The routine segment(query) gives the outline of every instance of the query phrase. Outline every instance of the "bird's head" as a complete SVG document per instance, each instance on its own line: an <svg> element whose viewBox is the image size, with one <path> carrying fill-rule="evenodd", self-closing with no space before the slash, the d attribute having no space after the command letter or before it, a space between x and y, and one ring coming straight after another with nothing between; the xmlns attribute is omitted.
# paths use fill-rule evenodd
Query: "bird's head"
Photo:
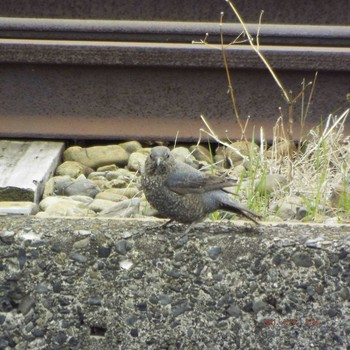
<svg viewBox="0 0 350 350"><path fill-rule="evenodd" d="M145 164L145 168L146 172L154 174L163 174L167 172L172 170L175 165L175 160L172 154L168 148L164 146L157 146L152 149L146 160Z"/></svg>

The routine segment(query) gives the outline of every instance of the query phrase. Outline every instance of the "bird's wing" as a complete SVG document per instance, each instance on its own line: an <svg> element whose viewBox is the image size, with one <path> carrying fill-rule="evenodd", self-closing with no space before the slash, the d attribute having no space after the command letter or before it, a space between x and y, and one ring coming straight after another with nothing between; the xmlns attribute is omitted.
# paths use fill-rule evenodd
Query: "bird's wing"
<svg viewBox="0 0 350 350"><path fill-rule="evenodd" d="M176 193L182 195L192 193L202 193L210 191L222 189L222 188L231 186L234 184L233 181L221 178L217 176L206 174L194 172L189 173L187 172L176 172L170 175L169 175L164 184L167 188Z"/></svg>

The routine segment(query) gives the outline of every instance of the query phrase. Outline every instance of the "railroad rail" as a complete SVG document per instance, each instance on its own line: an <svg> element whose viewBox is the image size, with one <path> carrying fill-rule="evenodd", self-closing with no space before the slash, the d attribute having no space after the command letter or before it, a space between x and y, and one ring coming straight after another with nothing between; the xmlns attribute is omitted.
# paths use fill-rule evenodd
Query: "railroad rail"
<svg viewBox="0 0 350 350"><path fill-rule="evenodd" d="M56 19L0 18L0 89L2 98L0 110L0 137L15 137L66 139L158 139L173 140L177 136L180 140L193 141L198 139L200 127L204 127L199 115L205 115L219 136L238 139L242 134L233 115L232 106L227 92L228 88L220 43L221 29L228 44L242 32L240 24L225 24L221 27L214 23L184 22L164 22ZM251 34L256 35L259 29L260 49L277 73L288 90L299 93L303 78L307 82L312 80L317 70L318 77L306 127L312 127L331 113L346 106L346 96L350 91L350 26L274 25L261 25L248 24ZM279 106L285 114L287 107L281 93L259 58L247 43L229 46L225 50L232 76L239 114L243 120L250 116L247 132L248 136L260 127L264 127L267 138L272 138L272 127L280 113ZM209 32L208 45L199 43ZM295 134L297 138L299 122L295 121Z"/></svg>

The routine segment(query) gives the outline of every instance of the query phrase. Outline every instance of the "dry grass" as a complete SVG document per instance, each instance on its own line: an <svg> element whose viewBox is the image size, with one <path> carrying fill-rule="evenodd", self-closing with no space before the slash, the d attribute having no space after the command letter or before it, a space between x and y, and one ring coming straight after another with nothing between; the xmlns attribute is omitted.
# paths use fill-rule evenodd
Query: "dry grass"
<svg viewBox="0 0 350 350"><path fill-rule="evenodd" d="M240 140L245 140L247 145L247 152L242 152L229 140L223 140L219 138L204 116L200 116L205 126L200 132L241 158L243 163L248 164L246 171L238 181L237 190L246 201L249 207L266 216L271 212L271 208L278 208L283 200L288 202L289 198L298 197L302 202L307 212L306 220L322 220L328 214L347 219L350 213L350 184L350 145L344 134L344 125L349 114L349 108L339 115L330 115L325 123L309 131L305 130L305 123L315 88L317 77L317 71L312 82L303 82L300 91L294 95L282 84L278 76L260 50L259 39L259 30L256 38L252 37L244 21L233 4L231 0L226 0L242 26L242 33L232 42L228 45L224 45L224 35L221 30L221 46L211 45L207 42L208 34L200 43L222 51L223 59L234 116L240 127L242 136ZM247 126L252 120L248 118L244 121L239 114L235 99L233 82L231 78L226 55L226 48L231 45L242 43L242 39L248 43L264 64L274 80L286 102L288 112L287 116L280 114L276 121L272 146L268 147L263 129L259 129L259 152L253 152L248 139L254 144L254 137L246 134ZM266 177L271 174L277 174L282 176L287 180L285 185L281 186L270 193L257 191L257 184L265 182ZM293 127L295 123L299 123L301 133L298 146L294 142ZM301 114L296 121L295 105L297 101L301 101ZM223 17L221 12L220 23L222 29ZM263 21L261 12L259 24ZM200 136L198 144L202 141Z"/></svg>
<svg viewBox="0 0 350 350"><path fill-rule="evenodd" d="M307 216L304 220L321 221L328 215L336 216L346 220L350 213L350 193L347 197L350 187L350 143L344 135L344 126L350 112L349 108L338 116L329 116L325 124L317 126L306 134L304 142L289 151L285 151L289 144L287 140L275 135L274 143L270 148L262 142L258 152L250 152L248 156L243 155L235 148L235 144L220 140L206 121L207 130L201 130L207 135L223 146L242 156L242 161L248 164L246 173L238 180L237 188L240 198L246 201L248 206L265 216L272 214L272 210L283 198L287 203L290 198L299 197L307 211ZM257 189L258 184L264 181L268 173L281 175L288 180L286 185L281 186L272 193L260 193ZM336 191L342 194L341 200L334 204L333 198ZM281 126L278 120L276 130L280 130ZM232 169L227 170L228 176Z"/></svg>

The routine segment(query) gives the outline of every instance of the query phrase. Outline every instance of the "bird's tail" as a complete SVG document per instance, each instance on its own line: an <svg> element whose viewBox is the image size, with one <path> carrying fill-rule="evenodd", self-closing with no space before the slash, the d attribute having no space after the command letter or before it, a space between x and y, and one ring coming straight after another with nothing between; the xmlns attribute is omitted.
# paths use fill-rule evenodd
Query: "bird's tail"
<svg viewBox="0 0 350 350"><path fill-rule="evenodd" d="M234 213L244 217L252 221L259 226L259 222L254 218L256 218L260 219L262 217L260 215L249 209L243 206L237 202L225 196L225 200L221 201L220 209L226 211Z"/></svg>

